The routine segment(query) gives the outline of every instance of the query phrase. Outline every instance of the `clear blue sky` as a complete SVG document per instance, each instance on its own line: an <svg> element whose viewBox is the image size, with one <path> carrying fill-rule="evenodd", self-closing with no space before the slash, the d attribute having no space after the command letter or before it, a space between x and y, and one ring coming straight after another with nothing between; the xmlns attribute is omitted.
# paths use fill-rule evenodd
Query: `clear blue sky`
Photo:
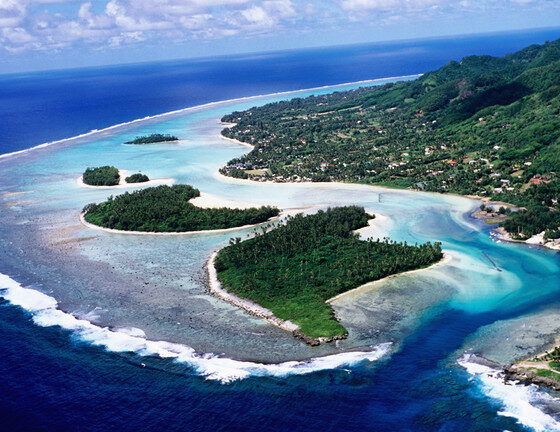
<svg viewBox="0 0 560 432"><path fill-rule="evenodd" d="M402 39L544 27L560 25L560 0L552 0L270 0L259 1L243 0L0 0L0 73L63 68L250 52Z"/></svg>

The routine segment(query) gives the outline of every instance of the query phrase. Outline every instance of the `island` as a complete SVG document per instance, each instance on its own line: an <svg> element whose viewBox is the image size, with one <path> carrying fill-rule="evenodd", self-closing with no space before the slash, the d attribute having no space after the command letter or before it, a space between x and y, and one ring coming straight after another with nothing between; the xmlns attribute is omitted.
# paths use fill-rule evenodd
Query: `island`
<svg viewBox="0 0 560 432"><path fill-rule="evenodd" d="M83 219L92 225L112 230L152 233L159 233L186 232L227 229L253 225L265 222L279 215L279 209L268 206L263 206L259 208L237 209L231 208L199 208L188 201L200 196L200 191L188 185L178 185L168 186L164 185L155 187L151 187L110 197L105 201L98 204L92 203L85 206L83 210Z"/></svg>
<svg viewBox="0 0 560 432"><path fill-rule="evenodd" d="M263 229L250 239L243 241L239 238L231 239L229 245L219 251L208 265L214 267L218 280L227 292L256 304L256 308L247 307L248 310L257 310L261 307L272 312L276 321L287 324L282 327L293 331L294 335L313 345L347 337L347 331L337 320L328 300L371 281L375 281L392 275L429 266L443 259L440 242L410 245L387 240L360 240L355 230L368 225L368 220L375 216L366 213L363 207L349 206L332 208L305 216L301 213L287 218L285 222L270 230Z"/></svg>
<svg viewBox="0 0 560 432"><path fill-rule="evenodd" d="M120 177L119 170L113 166L101 166L103 167L87 168L82 176L82 180L86 185L95 186L113 186L118 185L120 181Z"/></svg>
<svg viewBox="0 0 560 432"><path fill-rule="evenodd" d="M254 146L248 154L232 160L220 170L223 175L258 181L293 182L313 181L318 182L341 181L473 196L516 206L500 220L502 239L510 241L527 241L560 249L560 116L560 40L534 45L503 57L471 56L449 63L414 80L277 102L226 115L220 120L234 125L221 131L224 137Z"/></svg>
<svg viewBox="0 0 560 432"><path fill-rule="evenodd" d="M135 173L125 178L126 183L140 183L147 182L150 180L148 176L144 174L140 173Z"/></svg>
<svg viewBox="0 0 560 432"><path fill-rule="evenodd" d="M180 139L175 136L168 134L153 133L149 135L141 136L137 137L133 140L124 143L126 144L139 145L148 144L152 144L177 141Z"/></svg>

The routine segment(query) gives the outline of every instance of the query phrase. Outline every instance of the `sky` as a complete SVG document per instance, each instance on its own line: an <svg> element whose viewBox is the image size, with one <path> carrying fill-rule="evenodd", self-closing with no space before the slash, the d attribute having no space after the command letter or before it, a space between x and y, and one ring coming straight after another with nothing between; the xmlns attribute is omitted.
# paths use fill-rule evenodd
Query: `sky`
<svg viewBox="0 0 560 432"><path fill-rule="evenodd" d="M6 73L198 57L310 47L491 32L560 26L560 0L261 0L0 0L0 73Z"/></svg>

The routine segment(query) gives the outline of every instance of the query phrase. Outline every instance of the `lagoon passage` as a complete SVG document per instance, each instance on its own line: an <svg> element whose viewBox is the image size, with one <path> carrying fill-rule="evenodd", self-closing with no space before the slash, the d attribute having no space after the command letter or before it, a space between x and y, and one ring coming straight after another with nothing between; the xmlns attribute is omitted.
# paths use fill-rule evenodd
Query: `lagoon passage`
<svg viewBox="0 0 560 432"><path fill-rule="evenodd" d="M405 423L413 430L438 430L444 409L458 430L525 430L523 401L532 405L550 430L554 421L549 408L556 402L538 390L504 384L498 373L501 366L545 345L560 328L554 309L558 290L559 262L556 253L522 245L493 242L489 226L468 216L481 202L462 197L337 183L295 184L248 183L242 179L225 179L216 173L224 164L247 153L250 149L219 138L222 127L218 122L224 115L288 97L278 95L212 105L140 122L73 141L1 159L2 189L0 212L0 244L4 252L1 267L5 313L39 335L96 376L107 373L104 391L116 391L109 382L122 382L120 373L130 374L143 390L142 408L175 394L190 409L208 398L221 408L229 404L249 424L249 418L259 418L259 410L285 418L304 418L304 412L314 412L317 423L327 427L319 413L335 413L338 430L350 430L349 413L360 418L373 411L381 430L396 430ZM361 206L375 221L359 230L360 238L388 238L411 245L438 242L451 259L439 266L396 277L339 298L330 303L339 323L349 332L346 339L311 347L283 330L208 293L205 264L213 252L228 245L231 238L253 236L253 227L233 233L212 233L189 236L126 236L87 228L78 221L84 205L106 201L111 191L79 187L75 181L87 167L108 165L158 178L171 178L199 189L220 207L269 206L310 215L334 206ZM158 131L182 138L180 142L132 146L123 143L148 134L156 122ZM293 396L292 408L279 407L277 400L286 393ZM327 88L292 94L300 96L333 92ZM53 358L57 351L47 347L39 355ZM287 429L287 420L281 420L269 430ZM473 360L472 353L486 359L484 365ZM16 343L18 339L7 326L6 331ZM216 386L215 396L204 392Z"/></svg>

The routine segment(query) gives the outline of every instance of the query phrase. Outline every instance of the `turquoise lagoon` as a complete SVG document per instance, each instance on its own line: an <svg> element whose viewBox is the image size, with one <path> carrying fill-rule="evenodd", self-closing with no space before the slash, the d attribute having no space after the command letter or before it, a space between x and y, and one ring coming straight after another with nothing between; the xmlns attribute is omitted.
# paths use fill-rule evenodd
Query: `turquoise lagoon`
<svg viewBox="0 0 560 432"><path fill-rule="evenodd" d="M282 376L369 363L381 373L402 374L402 383L424 374L441 377L451 370L465 386L459 391L475 391L496 402L502 415L529 426L558 428L554 415L555 399L542 391L516 386L502 390L499 378L487 377L497 369L473 364L468 356L475 353L493 362L506 363L529 354L551 343L559 331L560 258L555 252L531 246L494 242L489 234L490 227L468 216L481 203L467 198L358 185L326 184L250 184L221 179L216 172L225 162L248 151L246 147L221 139L219 119L223 114L290 97L356 87L348 85L217 103L140 121L0 159L0 244L5 256L0 264L6 299L29 310L39 326L57 325L74 330L76 337L112 351L127 351L184 360L192 373L226 382L250 376L269 375ZM450 260L434 268L389 279L373 287L348 294L333 303L338 318L349 330L349 339L312 349L281 330L212 296L207 290L205 264L211 252L227 244L232 236L251 236L251 228L228 233L169 236L116 235L84 227L77 219L84 205L124 191L82 189L76 181L86 167L110 164L133 172L142 171L152 178L169 177L221 198L308 212L329 206L357 204L380 216L368 234L408 242L440 241ZM155 132L171 133L182 138L179 143L135 147L121 144L134 136ZM526 403L536 411L529 413L519 403ZM396 392L399 380L390 382Z"/></svg>

